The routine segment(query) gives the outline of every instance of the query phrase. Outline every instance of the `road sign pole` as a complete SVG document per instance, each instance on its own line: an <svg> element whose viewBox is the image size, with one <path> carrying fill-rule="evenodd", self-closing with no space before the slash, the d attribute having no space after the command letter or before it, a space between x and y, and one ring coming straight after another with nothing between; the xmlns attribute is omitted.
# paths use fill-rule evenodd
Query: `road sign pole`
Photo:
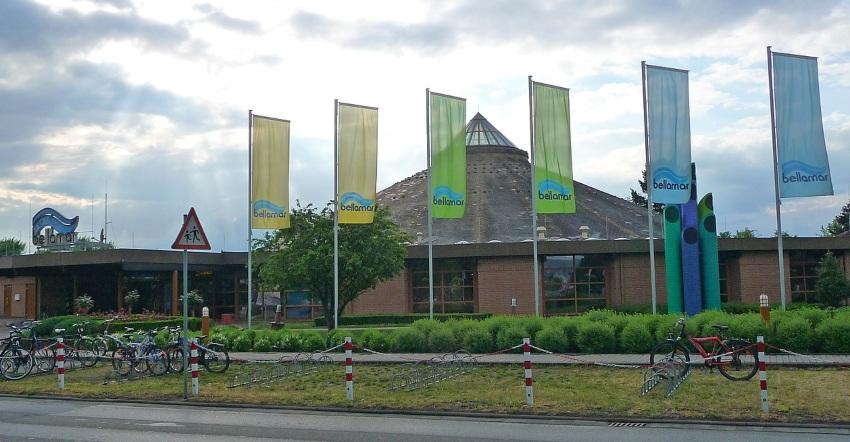
<svg viewBox="0 0 850 442"><path fill-rule="evenodd" d="M188 384L189 380L188 375L188 357L189 353L188 338L188 250L184 249L183 252L183 396L184 400L188 399Z"/></svg>

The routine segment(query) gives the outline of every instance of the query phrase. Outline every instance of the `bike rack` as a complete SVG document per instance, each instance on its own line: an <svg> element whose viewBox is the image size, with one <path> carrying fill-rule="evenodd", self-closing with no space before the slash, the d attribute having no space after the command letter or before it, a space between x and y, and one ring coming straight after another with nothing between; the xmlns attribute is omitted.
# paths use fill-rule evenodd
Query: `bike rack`
<svg viewBox="0 0 850 442"><path fill-rule="evenodd" d="M299 353L292 357L282 357L275 361L251 361L240 364L235 375L228 381L227 388L233 388L246 386L251 387L270 384L276 381L308 374L316 373L332 366L331 358L326 353L317 352L313 353Z"/></svg>
<svg viewBox="0 0 850 442"><path fill-rule="evenodd" d="M434 357L429 360L423 360L401 365L392 378L388 389L392 391L399 390L409 391L430 386L444 380L450 379L472 371L478 367L478 359L462 349L453 353Z"/></svg>
<svg viewBox="0 0 850 442"><path fill-rule="evenodd" d="M657 386L661 384L665 384L666 390L665 397L669 398L674 393L690 374L691 370L687 362L669 359L660 362L654 365L644 372L644 381L640 390L640 395L645 396Z"/></svg>

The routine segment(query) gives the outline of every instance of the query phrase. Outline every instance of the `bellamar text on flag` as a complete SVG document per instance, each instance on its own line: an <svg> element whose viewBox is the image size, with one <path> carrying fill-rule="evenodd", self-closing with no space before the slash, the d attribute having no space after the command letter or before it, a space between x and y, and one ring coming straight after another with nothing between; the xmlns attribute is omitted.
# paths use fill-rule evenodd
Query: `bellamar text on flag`
<svg viewBox="0 0 850 442"><path fill-rule="evenodd" d="M339 103L338 150L338 174L339 224L367 224L373 222L376 205L376 183L378 128L378 109L374 108L343 103Z"/></svg>
<svg viewBox="0 0 850 442"><path fill-rule="evenodd" d="M688 71L657 66L645 65L646 82L645 87L648 145L648 184L652 203L679 204L686 202L690 198L691 168L691 151L689 106Z"/></svg>
<svg viewBox="0 0 850 442"><path fill-rule="evenodd" d="M290 227L289 208L289 153L290 121L254 115L252 119L251 190L251 228L262 229L283 229Z"/></svg>
<svg viewBox="0 0 850 442"><path fill-rule="evenodd" d="M430 124L429 131L431 150L431 200L433 218L463 218L466 202L466 156L465 133L466 116L465 99L430 92Z"/></svg>
<svg viewBox="0 0 850 442"><path fill-rule="evenodd" d="M817 58L772 52L776 142L779 179L780 198L834 195L825 143L819 91Z"/></svg>
<svg viewBox="0 0 850 442"><path fill-rule="evenodd" d="M537 213L545 214L562 213L575 213L576 207L572 167L569 103L569 89L533 82L534 165L535 169L535 193Z"/></svg>

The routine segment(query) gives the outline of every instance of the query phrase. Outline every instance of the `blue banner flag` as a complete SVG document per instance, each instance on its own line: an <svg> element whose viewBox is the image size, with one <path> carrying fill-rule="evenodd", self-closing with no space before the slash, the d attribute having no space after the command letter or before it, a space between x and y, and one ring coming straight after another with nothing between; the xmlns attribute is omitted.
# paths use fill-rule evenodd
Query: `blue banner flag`
<svg viewBox="0 0 850 442"><path fill-rule="evenodd" d="M648 176L652 202L668 204L681 204L689 200L691 191L691 151L689 106L688 72L682 70L646 65L646 80L645 89L647 104L647 120L649 167Z"/></svg>
<svg viewBox="0 0 850 442"><path fill-rule="evenodd" d="M825 143L819 92L817 58L777 53L772 53L774 89L775 128L776 134L780 198L834 195Z"/></svg>

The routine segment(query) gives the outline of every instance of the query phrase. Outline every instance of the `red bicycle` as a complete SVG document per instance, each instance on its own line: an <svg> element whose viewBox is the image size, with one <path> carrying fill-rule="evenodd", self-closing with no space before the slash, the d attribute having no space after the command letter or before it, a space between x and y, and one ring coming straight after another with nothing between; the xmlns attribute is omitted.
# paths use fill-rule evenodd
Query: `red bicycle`
<svg viewBox="0 0 850 442"><path fill-rule="evenodd" d="M758 370L758 353L753 351L753 345L748 339L734 338L726 338L722 336L729 326L717 325L712 325L718 332L718 336L692 337L687 334L684 319L680 319L677 323L680 329L678 336L671 335L667 340L658 344L651 350L650 363L653 367L658 362L671 361L684 363L686 373L690 368L690 353L682 341L687 341L697 350L704 360L704 365L712 370L715 366L723 376L731 380L750 380Z"/></svg>

